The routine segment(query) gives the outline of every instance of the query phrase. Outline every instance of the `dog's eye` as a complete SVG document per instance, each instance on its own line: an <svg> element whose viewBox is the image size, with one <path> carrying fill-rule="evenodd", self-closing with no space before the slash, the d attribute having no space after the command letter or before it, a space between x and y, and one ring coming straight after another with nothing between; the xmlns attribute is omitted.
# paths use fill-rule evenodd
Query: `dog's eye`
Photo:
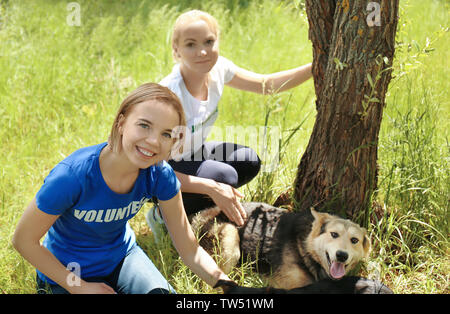
<svg viewBox="0 0 450 314"><path fill-rule="evenodd" d="M332 232L330 233L333 238L338 238L339 236L339 234L335 232Z"/></svg>
<svg viewBox="0 0 450 314"><path fill-rule="evenodd" d="M355 244L359 242L359 239L355 238L354 236L352 239L351 237L351 241L354 245Z"/></svg>

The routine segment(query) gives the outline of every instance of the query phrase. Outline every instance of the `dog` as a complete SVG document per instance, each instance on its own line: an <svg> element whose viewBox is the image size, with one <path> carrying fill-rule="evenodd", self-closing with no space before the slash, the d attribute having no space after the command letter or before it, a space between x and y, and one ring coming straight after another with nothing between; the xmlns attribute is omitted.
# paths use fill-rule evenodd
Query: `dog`
<svg viewBox="0 0 450 314"><path fill-rule="evenodd" d="M204 210L191 217L191 225L199 238L199 243L209 254L219 256L219 265L227 274L238 264L242 257L256 262L258 272L266 276L271 287L275 289L289 290L301 288L324 280L328 284L341 279L363 259L368 257L371 245L365 229L350 221L331 214L318 212L313 209L308 211L294 212L262 203L242 203L248 217L244 225L240 227L229 221L227 217L216 207ZM355 280L346 291L355 290Z"/></svg>

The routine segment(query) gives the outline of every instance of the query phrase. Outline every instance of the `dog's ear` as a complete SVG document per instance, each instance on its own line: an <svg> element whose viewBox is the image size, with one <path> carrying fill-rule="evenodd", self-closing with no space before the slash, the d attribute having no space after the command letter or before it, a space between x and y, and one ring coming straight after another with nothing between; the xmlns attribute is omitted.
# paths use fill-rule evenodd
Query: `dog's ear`
<svg viewBox="0 0 450 314"><path fill-rule="evenodd" d="M314 218L315 219L317 219L317 213L314 208L315 207L310 207L310 211L312 215Z"/></svg>
<svg viewBox="0 0 450 314"><path fill-rule="evenodd" d="M361 227L363 229L364 235L363 241L364 257L365 258L367 259L369 256L371 249L371 242L366 229Z"/></svg>
<svg viewBox="0 0 450 314"><path fill-rule="evenodd" d="M315 211L311 206L310 210L312 215L314 219L313 224L313 229L312 233L316 235L317 236L324 233L327 225L328 223L332 218L332 216L326 213L323 213Z"/></svg>
<svg viewBox="0 0 450 314"><path fill-rule="evenodd" d="M319 221L320 219L320 213L316 211L315 211L314 207L310 207L310 209L311 213L315 220Z"/></svg>
<svg viewBox="0 0 450 314"><path fill-rule="evenodd" d="M332 218L332 217L330 214L321 212L317 212L312 206L310 209L311 213L314 218L314 220L321 223L322 224L326 223L326 222Z"/></svg>

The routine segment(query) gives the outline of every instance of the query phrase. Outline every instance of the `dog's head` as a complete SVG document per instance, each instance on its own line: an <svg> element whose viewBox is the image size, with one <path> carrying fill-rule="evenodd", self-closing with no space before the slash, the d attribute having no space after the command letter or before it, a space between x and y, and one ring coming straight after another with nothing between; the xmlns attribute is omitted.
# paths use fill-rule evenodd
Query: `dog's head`
<svg viewBox="0 0 450 314"><path fill-rule="evenodd" d="M316 212L314 209L310 209L314 219L311 232L306 241L308 251L316 262L318 262L329 277L333 279L340 279L350 271L362 259L368 257L371 245L366 230L350 220L343 219L329 214Z"/></svg>

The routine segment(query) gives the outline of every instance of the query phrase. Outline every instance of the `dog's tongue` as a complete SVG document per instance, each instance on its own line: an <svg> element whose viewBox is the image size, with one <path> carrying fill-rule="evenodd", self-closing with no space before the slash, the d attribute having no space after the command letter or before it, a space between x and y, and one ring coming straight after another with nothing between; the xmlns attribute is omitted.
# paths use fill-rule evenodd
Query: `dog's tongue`
<svg viewBox="0 0 450 314"><path fill-rule="evenodd" d="M338 279L339 279L345 275L345 268L343 263L338 262L334 261L331 265L330 269L330 273L333 278Z"/></svg>

